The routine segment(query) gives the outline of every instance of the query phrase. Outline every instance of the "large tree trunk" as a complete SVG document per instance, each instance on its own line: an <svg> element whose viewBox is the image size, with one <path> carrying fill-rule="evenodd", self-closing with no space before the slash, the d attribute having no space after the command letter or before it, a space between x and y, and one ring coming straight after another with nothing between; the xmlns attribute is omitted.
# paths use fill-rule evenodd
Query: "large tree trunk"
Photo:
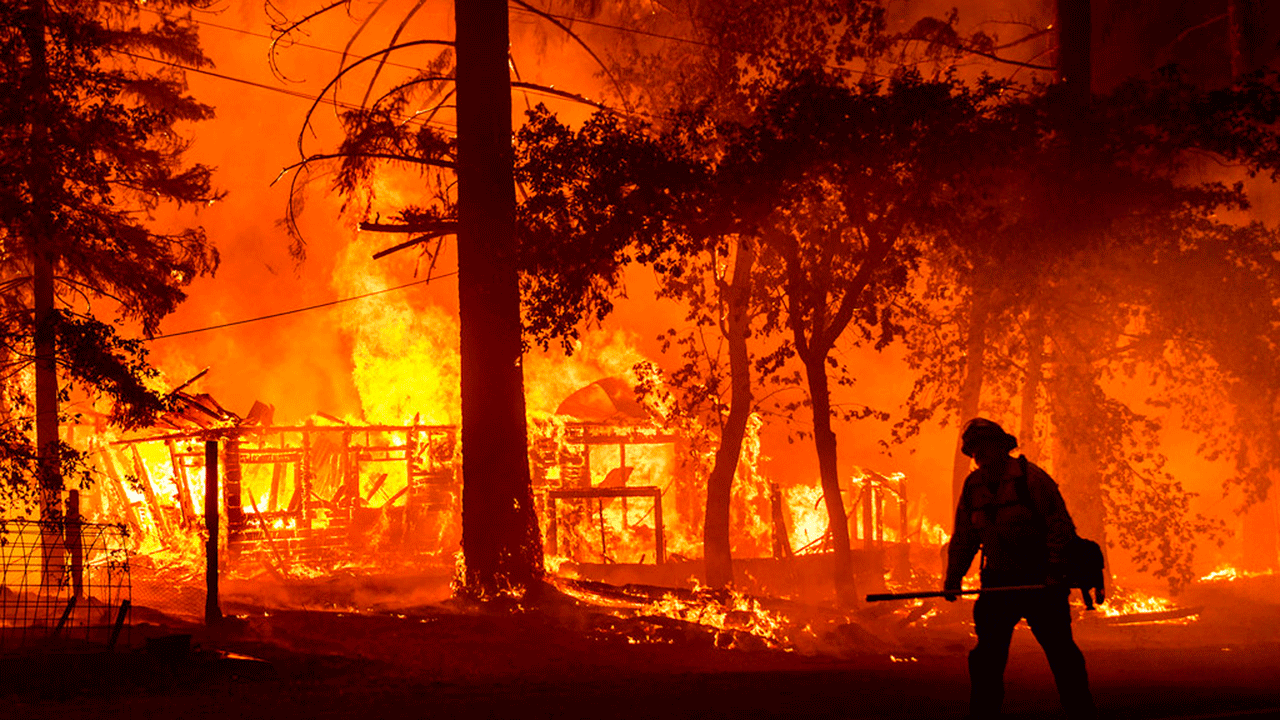
<svg viewBox="0 0 1280 720"><path fill-rule="evenodd" d="M1095 383L1088 357L1058 354L1054 358L1055 393L1053 454L1055 474L1079 533L1099 543L1105 556L1108 552L1105 534L1105 510L1098 464L1095 456L1087 450L1088 443L1102 440L1088 436L1094 424L1084 415ZM1058 82L1065 88L1062 119L1069 144L1079 143L1088 118L1091 100L1092 62L1091 0L1058 0L1059 56ZM1060 229L1066 242L1072 242L1071 233L1080 232L1069 217Z"/></svg>
<svg viewBox="0 0 1280 720"><path fill-rule="evenodd" d="M1106 515L1097 448L1115 439L1097 436L1097 424L1093 419L1099 410L1091 398L1102 393L1097 388L1093 371L1086 358L1060 352L1055 354L1051 395L1053 430L1053 472L1079 535L1100 543L1105 557L1108 553L1105 528Z"/></svg>
<svg viewBox="0 0 1280 720"><path fill-rule="evenodd" d="M1078 534L1099 543L1106 556L1107 552L1105 521L1105 511L1100 480L1100 469L1095 455L1082 444L1084 439L1081 432L1072 433L1056 428L1053 448L1054 474L1069 512L1075 524ZM1084 421L1077 419L1063 423L1078 426ZM1070 433L1075 437L1066 437Z"/></svg>
<svg viewBox="0 0 1280 720"><path fill-rule="evenodd" d="M535 585L542 575L542 551L532 499L523 390L520 302L515 252L515 201L512 168L510 81L508 71L508 21L506 0L459 0L455 3L457 68L458 166L458 234L463 476L463 543L466 589L476 597L489 597L508 590L519 594Z"/></svg>
<svg viewBox="0 0 1280 720"><path fill-rule="evenodd" d="M1228 15L1231 71L1233 79L1237 79L1255 71L1262 65L1261 50L1261 16L1258 0L1228 0Z"/></svg>
<svg viewBox="0 0 1280 720"><path fill-rule="evenodd" d="M732 277L726 292L727 316L727 339L729 350L731 385L729 412L721 436L721 440L707 485L707 508L704 529L704 551L707 585L718 588L731 584L733 580L730 533L730 512L732 488L751 411L752 400L750 368L747 340L750 321L749 312L751 276L755 258L755 250L751 241L743 239L738 242Z"/></svg>
<svg viewBox="0 0 1280 720"><path fill-rule="evenodd" d="M30 178L33 202L32 213L36 220L33 236L29 238L33 283L33 350L35 358L35 404L38 493L41 519L45 522L42 543L46 583L61 572L63 552L61 536L63 485L59 450L58 387L56 360L56 345L54 271L57 255L53 247L54 219L49 203L54 193L54 183L49 164L31 156ZM49 84L45 31L47 22L45 1L35 0L29 7L22 31L30 56L30 75L26 78L32 155L46 149L50 120L48 104Z"/></svg>
<svg viewBox="0 0 1280 720"><path fill-rule="evenodd" d="M1067 90L1068 102L1078 107L1087 106L1089 102L1092 76L1091 49L1092 32L1090 0L1057 0L1057 20L1058 36L1057 79Z"/></svg>
<svg viewBox="0 0 1280 720"><path fill-rule="evenodd" d="M803 357L810 393L814 427L814 441L818 457L821 482L834 548L834 580L838 603L849 607L857 603L857 594L853 576L852 559L847 517L840 491L837 461L837 445L831 422L831 411L828 378L826 372L826 353L812 350L807 357Z"/></svg>
<svg viewBox="0 0 1280 720"><path fill-rule="evenodd" d="M1045 331L1043 326L1036 317L1034 308L1026 335L1027 351L1026 371L1021 396L1020 428L1018 437L1022 454L1032 461L1039 461L1039 450L1035 438L1035 428L1038 411L1038 395L1043 380L1044 350Z"/></svg>
<svg viewBox="0 0 1280 720"><path fill-rule="evenodd" d="M56 333L54 310L54 281L53 264L41 250L37 249L33 254L34 276L34 321L36 443L38 461L40 514L43 522L42 545L46 582L59 576L63 565L62 520L62 478L59 447L58 384L56 365Z"/></svg>
<svg viewBox="0 0 1280 720"><path fill-rule="evenodd" d="M965 372L959 399L959 427L978 415L985 368L986 329L990 314L989 300L984 294L974 298L970 310L965 362ZM964 481L970 470L970 458L962 452L962 439L957 435L953 461L952 494L952 509L957 508Z"/></svg>
<svg viewBox="0 0 1280 720"><path fill-rule="evenodd" d="M1253 571L1273 570L1280 566L1280 556L1278 552L1280 532L1277 520L1277 505L1275 493L1271 491L1266 498L1246 510L1242 517L1241 539L1243 544L1242 569ZM1228 0L1228 13L1232 79L1236 80L1259 69L1262 64L1260 34L1260 14L1257 0Z"/></svg>

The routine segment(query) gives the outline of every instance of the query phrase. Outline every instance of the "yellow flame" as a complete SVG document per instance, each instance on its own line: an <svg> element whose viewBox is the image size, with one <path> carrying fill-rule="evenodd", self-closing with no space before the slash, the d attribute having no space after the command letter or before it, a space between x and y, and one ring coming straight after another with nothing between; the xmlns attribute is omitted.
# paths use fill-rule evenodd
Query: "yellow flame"
<svg viewBox="0 0 1280 720"><path fill-rule="evenodd" d="M790 535L793 548L798 550L812 544L822 538L827 532L829 526L827 513L823 501L823 492L820 486L794 486L783 490L786 506L790 514Z"/></svg>
<svg viewBox="0 0 1280 720"><path fill-rule="evenodd" d="M1172 600L1147 593L1143 591L1118 588L1113 588L1105 604L1097 607L1102 617L1107 618L1174 611L1179 609ZM1185 617L1169 618L1149 621L1153 623L1174 624L1188 624L1198 620L1199 615L1190 615Z"/></svg>
<svg viewBox="0 0 1280 720"><path fill-rule="evenodd" d="M1264 577L1274 575L1275 570L1253 571L1241 570L1232 566L1223 564L1213 571L1199 578L1198 581L1207 583L1220 582L1231 582L1243 578Z"/></svg>

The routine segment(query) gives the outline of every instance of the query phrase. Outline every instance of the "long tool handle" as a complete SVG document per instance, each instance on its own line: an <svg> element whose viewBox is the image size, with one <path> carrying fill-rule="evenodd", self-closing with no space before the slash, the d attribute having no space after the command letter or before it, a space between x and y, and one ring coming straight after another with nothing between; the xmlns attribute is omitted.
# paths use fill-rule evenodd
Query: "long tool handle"
<svg viewBox="0 0 1280 720"><path fill-rule="evenodd" d="M930 591L895 593L869 594L865 597L867 602L872 602L943 597L950 595L976 595L984 593L1039 590L1046 589L1049 585L1038 585L1016 586L948 591Z"/></svg>

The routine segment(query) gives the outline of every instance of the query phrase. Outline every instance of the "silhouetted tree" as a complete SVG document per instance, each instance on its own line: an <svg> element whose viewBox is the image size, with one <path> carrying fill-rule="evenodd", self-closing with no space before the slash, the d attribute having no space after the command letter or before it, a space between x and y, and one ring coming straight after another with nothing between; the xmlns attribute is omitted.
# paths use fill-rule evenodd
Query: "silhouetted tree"
<svg viewBox="0 0 1280 720"><path fill-rule="evenodd" d="M862 0L828 0L820 3L798 2L740 3L714 2L679 3L660 12L638 14L644 30L692 39L687 43L652 43L643 35L625 36L614 72L649 110L672 114L661 126L685 124L693 132L704 129L701 155L715 170L700 221L689 232L700 239L700 257L661 275L664 295L688 304L691 327L680 337L668 332L663 339L682 347L682 363L671 376L687 411L701 413L706 425L720 429L714 462L708 476L704 547L708 583L717 588L733 581L730 530L732 488L750 416L759 404L752 387L765 377L775 376L782 355L774 348L753 352L748 340L765 299L755 273L760 246L759 208L768 207L779 186L769 167L748 161L733 168L723 162L726 144L739 128L757 121L756 110L763 99L805 72L844 72L838 68L870 64L886 48L884 9L879 3ZM710 329L728 357L709 351L702 340ZM732 271L721 267L732 256ZM757 363L760 379L751 377Z"/></svg>
<svg viewBox="0 0 1280 720"><path fill-rule="evenodd" d="M1033 453L1046 425L1033 420L1041 404L1051 409L1052 462L1083 533L1104 541L1110 531L1141 565L1178 584L1188 579L1195 538L1213 526L1189 511L1189 495L1166 469L1158 444L1159 423L1146 411L1118 401L1105 390L1111 379L1142 376L1160 387L1155 404L1176 404L1187 412L1247 374L1261 395L1274 380L1242 358L1271 342L1276 286L1275 231L1258 224L1229 222L1225 214L1248 206L1244 186L1195 181L1185 172L1191 159L1208 154L1254 171L1274 172L1276 139L1268 128L1276 116L1276 91L1265 83L1205 93L1168 74L1149 82L1135 81L1096 99L1082 114L1062 115L1058 97L1031 98L1025 105L1021 177L992 178L991 219L974 234L970 252L934 259L932 267L954 290L940 306L955 314L944 323L921 322L914 357L921 373L913 422L941 408L957 410L966 387L965 360L945 349L978 344L994 381L983 385L987 408L1021 407L1022 443ZM1222 405L1216 404L1216 429L1204 422L1205 438L1242 437L1222 423ZM975 325L973 307L981 304L985 324ZM1079 124L1071 133L1061 131L1063 121ZM1208 419L1202 410L1188 415Z"/></svg>
<svg viewBox="0 0 1280 720"><path fill-rule="evenodd" d="M163 398L146 383L152 374L140 343L125 340L91 307L94 302L114 302L119 318L138 322L146 336L185 298L182 288L198 275L214 271L218 257L199 228L164 232L150 218L161 203L204 204L215 200L208 167L181 163L187 144L177 132L179 123L209 118L213 110L187 95L182 72L165 65L207 66L193 23L181 14L201 5L181 0L163 0L147 8L98 1L64 5L40 0L25 0L0 6L0 237L6 250L1 258L6 411L0 462L8 490L19 487L27 477L38 477L40 513L49 521L61 517L61 494L68 471L85 472L73 450L59 440L59 405L74 384L113 399L112 421L128 428L147 423L163 405ZM33 365L34 386L24 383Z"/></svg>
<svg viewBox="0 0 1280 720"><path fill-rule="evenodd" d="M516 239L517 214L514 185L506 3L489 1L455 4L457 39L401 39L411 11L383 48L362 57L347 58L321 95L328 96L349 74L372 68L359 105L340 114L345 138L336 152L304 153L297 167L306 168L318 162L337 161L335 188L349 199L362 199L369 214L374 214L374 179L389 169L411 167L421 171L428 185L416 203L394 208L388 223L377 219L361 224L365 230L406 234L410 237L387 252L423 245L434 259L445 236L458 236L460 322L461 326L464 592L482 600L505 594L521 595L537 587L542 574L542 553L529 476L522 365L521 269L527 293L535 297L555 296L547 314L530 318L529 334L540 341L562 338L568 346L582 317L607 310L608 294L596 292L602 280L591 273L576 275L572 261L559 268L554 261L558 248L568 246L563 238L549 237L536 253L524 258ZM416 74L387 81L383 75L388 57L412 49L441 48ZM458 123L456 139L431 124L438 114L455 101ZM319 15L344 5L338 2L276 30L284 38ZM299 256L304 248L293 219L298 205L290 204L288 218ZM308 125L319 99L303 123ZM539 272L551 268L554 274L544 277ZM522 234L536 237L536 227Z"/></svg>

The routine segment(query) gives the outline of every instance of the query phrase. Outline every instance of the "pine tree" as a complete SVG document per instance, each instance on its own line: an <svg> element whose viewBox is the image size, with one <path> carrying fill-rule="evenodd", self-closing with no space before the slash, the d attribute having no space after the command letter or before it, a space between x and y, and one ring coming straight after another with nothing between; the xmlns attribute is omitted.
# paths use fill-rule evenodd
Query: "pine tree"
<svg viewBox="0 0 1280 720"><path fill-rule="evenodd" d="M147 385L153 374L141 343L118 335L117 324L135 321L147 336L185 297L182 288L198 275L214 271L218 257L199 228L161 230L152 213L163 203L203 204L215 201L210 168L181 162L188 144L177 131L180 123L210 118L212 109L188 96L180 66L208 66L190 17L176 17L200 6L196 3L174 0L139 5L87 1L69 5L27 0L0 4L0 268L0 336L4 351L4 425L0 432L0 475L8 504L38 499L43 519L57 521L61 515L61 494L68 476L88 477L75 452L59 440L60 407L74 387L112 399L111 421L126 428L147 423L163 406L163 398ZM106 322L95 312L101 303L115 303L114 323ZM51 545L46 561L57 562Z"/></svg>

